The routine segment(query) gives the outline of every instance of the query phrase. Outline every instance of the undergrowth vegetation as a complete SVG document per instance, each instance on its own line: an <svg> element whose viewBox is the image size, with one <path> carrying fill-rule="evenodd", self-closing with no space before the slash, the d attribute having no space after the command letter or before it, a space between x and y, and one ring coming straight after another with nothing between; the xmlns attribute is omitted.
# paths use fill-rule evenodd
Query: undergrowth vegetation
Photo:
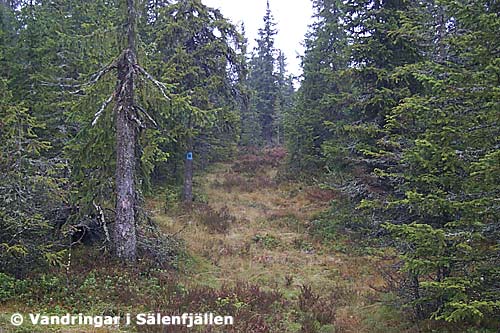
<svg viewBox="0 0 500 333"><path fill-rule="evenodd" d="M418 321L406 310L405 287L412 283L398 270L403 264L389 244L370 241L364 237L374 231L368 228L368 217L351 213L354 208L348 199L335 190L280 178L279 170L285 157L279 148L275 154L272 149L253 157L248 151L236 164L220 164L196 180L200 185L195 203L189 207L181 205L179 191L173 187L158 190L146 203L151 218L147 226L141 227L141 260L137 267L124 268L101 249L76 244L61 266L46 270L34 270L22 278L0 273L0 300L4 314L0 316L0 327L7 327L10 313L18 311L51 314L82 313L97 315L123 316L127 313L160 313L166 315L179 315L185 312L206 312L234 316L236 325L228 327L200 327L193 329L177 326L128 327L128 331L153 332L301 332L305 333L350 332L460 332L461 327L435 320ZM35 326L25 326L25 332L46 332ZM268 180L265 185L257 186L259 178ZM470 327L468 332L479 332Z"/></svg>

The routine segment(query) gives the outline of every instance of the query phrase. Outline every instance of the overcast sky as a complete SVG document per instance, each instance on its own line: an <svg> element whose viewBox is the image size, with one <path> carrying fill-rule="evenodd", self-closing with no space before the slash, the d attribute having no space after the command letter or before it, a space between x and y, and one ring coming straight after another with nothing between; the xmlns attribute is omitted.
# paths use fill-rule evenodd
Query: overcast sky
<svg viewBox="0 0 500 333"><path fill-rule="evenodd" d="M313 9L311 0L270 0L270 7L277 26L278 32L275 46L285 52L287 59L289 73L290 72L296 75L301 74L300 65L300 61L297 57L297 54L303 55L303 48L301 44L308 29L308 25L312 22ZM222 14L236 24L244 22L246 29L246 34L250 44L250 51L255 45L255 38L257 37L258 29L262 27L266 8L266 0L201 0L204 4L221 10Z"/></svg>

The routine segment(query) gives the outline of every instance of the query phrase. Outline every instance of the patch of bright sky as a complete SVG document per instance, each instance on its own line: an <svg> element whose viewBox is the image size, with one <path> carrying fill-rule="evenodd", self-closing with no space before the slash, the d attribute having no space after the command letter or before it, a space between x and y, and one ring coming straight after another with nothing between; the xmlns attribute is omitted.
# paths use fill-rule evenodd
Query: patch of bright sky
<svg viewBox="0 0 500 333"><path fill-rule="evenodd" d="M312 22L313 9L311 0L270 0L270 7L277 26L278 33L275 40L275 46L283 51L287 57L288 71L295 75L301 74L300 62L299 55L303 55L304 49L302 45L309 26ZM220 9L223 15L239 26L244 21L250 51L256 45L255 40L258 35L258 29L263 27L263 19L266 9L266 0L201 0L204 4L211 7Z"/></svg>

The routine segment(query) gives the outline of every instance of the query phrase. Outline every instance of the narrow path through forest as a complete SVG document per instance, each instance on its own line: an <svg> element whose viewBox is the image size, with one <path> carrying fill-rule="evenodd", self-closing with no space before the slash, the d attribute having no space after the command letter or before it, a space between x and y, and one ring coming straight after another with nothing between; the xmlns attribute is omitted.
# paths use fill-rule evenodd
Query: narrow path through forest
<svg viewBox="0 0 500 333"><path fill-rule="evenodd" d="M306 306L312 311L310 324L304 316L292 317L286 331L298 331L308 325L321 325L325 332L376 332L376 324L369 322L378 297L373 288L380 287L384 283L377 268L380 259L335 251L336 244L323 244L311 238L307 231L308 224L315 215L328 208L330 200L335 198L336 193L293 181L278 181L279 163L272 155L246 155L235 163L218 164L196 179L200 191L198 200L206 201L206 204L196 205L192 214L170 212L166 214L157 209L156 221L169 233L180 233L196 262L193 273L188 275L185 282L189 287L206 286L218 288L224 285L235 285L239 283L247 283L280 292L291 316Z"/></svg>

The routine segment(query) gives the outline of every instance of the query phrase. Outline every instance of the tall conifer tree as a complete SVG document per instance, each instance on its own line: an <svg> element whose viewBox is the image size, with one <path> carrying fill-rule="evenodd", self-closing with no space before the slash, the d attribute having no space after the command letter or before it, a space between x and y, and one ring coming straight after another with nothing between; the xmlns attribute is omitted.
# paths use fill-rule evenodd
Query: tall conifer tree
<svg viewBox="0 0 500 333"><path fill-rule="evenodd" d="M276 58L275 37L277 33L276 26L270 7L269 1L267 1L267 6L265 15L263 19L263 28L259 29L259 37L256 39L257 45L250 61L250 66L249 85L252 90L252 94L251 101L253 109L259 120L261 135L264 144L269 145L273 145L274 125L274 116L275 104L278 92L275 72Z"/></svg>

